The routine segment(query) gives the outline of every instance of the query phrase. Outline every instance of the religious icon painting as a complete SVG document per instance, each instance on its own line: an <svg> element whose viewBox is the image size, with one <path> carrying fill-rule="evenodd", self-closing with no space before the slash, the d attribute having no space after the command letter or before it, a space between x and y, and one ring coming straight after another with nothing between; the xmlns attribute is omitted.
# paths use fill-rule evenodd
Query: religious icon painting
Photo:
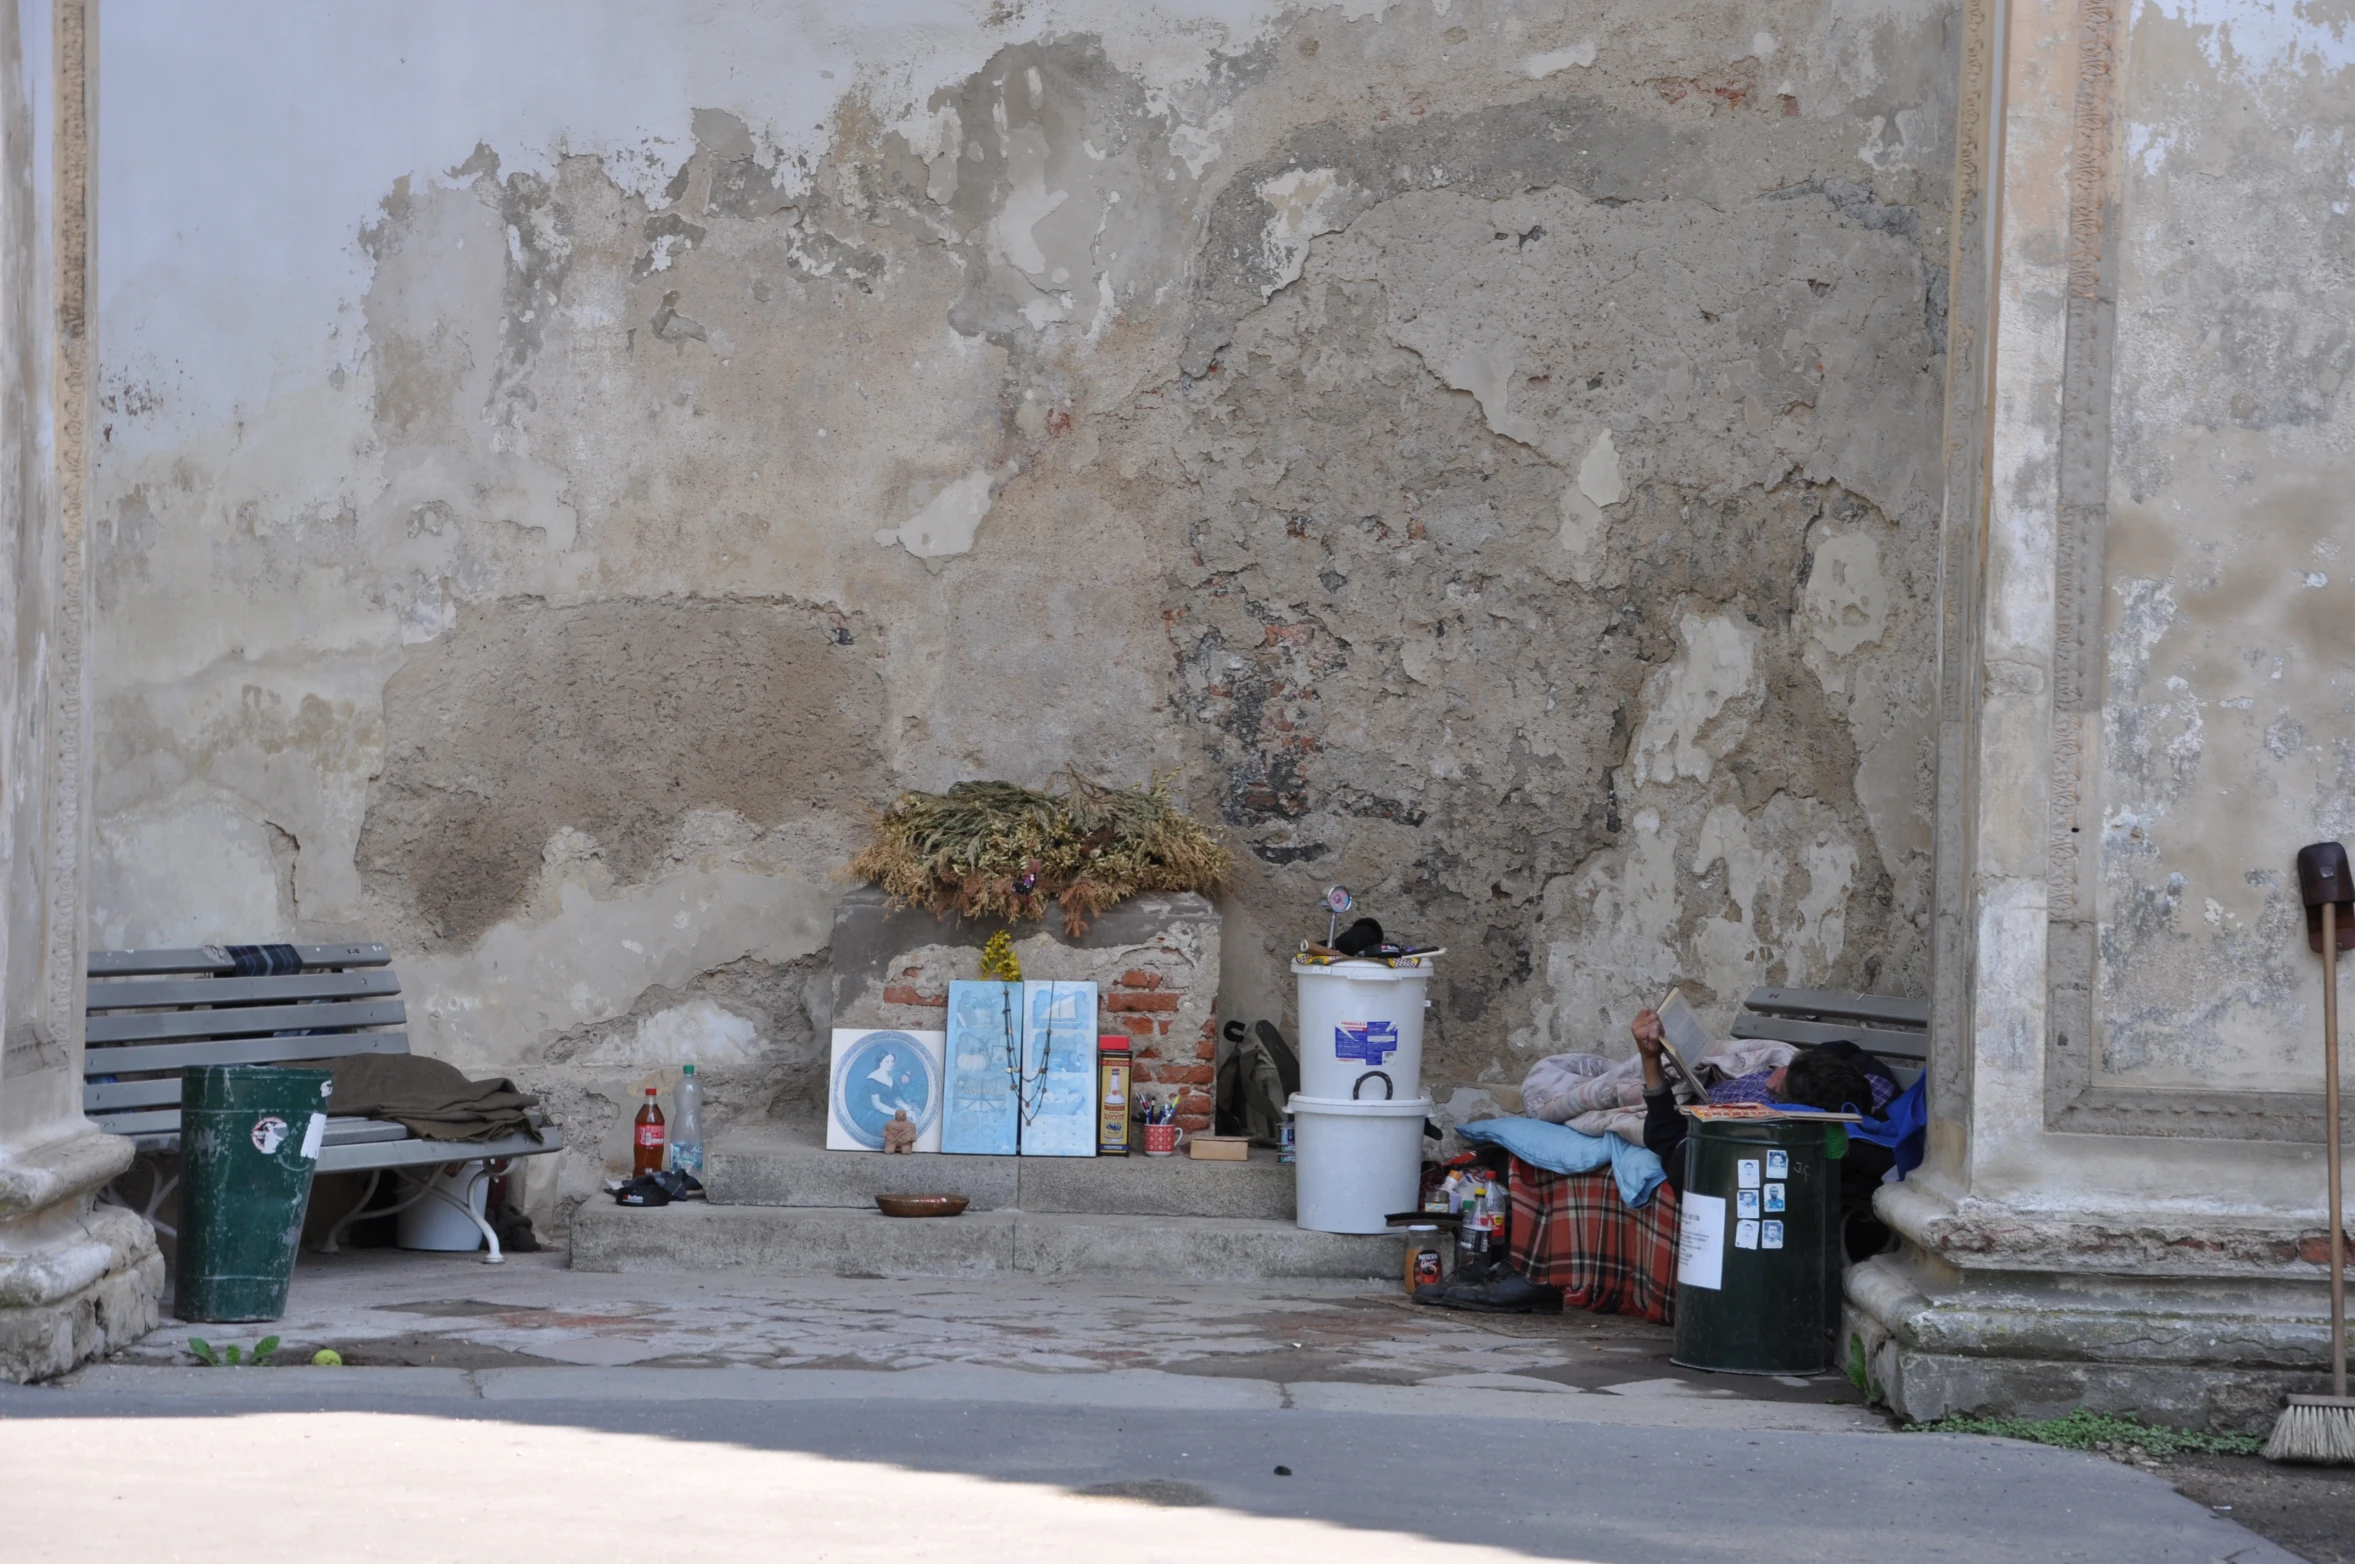
<svg viewBox="0 0 2355 1564"><path fill-rule="evenodd" d="M882 1151L885 1128L903 1109L917 1130L913 1151L940 1150L945 1090L945 1033L888 1029L836 1028L832 1034L832 1057L826 1142L828 1149Z"/></svg>

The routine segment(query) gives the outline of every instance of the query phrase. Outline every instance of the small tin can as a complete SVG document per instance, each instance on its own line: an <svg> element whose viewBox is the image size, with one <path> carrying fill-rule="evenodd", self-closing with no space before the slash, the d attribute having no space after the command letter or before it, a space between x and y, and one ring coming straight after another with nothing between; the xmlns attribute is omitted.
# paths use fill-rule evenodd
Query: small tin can
<svg viewBox="0 0 2355 1564"><path fill-rule="evenodd" d="M1287 1114L1282 1121L1279 1133L1279 1147L1278 1162L1284 1164L1295 1163L1294 1120Z"/></svg>
<svg viewBox="0 0 2355 1564"><path fill-rule="evenodd" d="M1405 1290L1411 1295L1422 1285L1435 1285L1442 1277L1441 1253L1438 1244L1438 1229L1434 1226L1412 1226L1407 1229L1404 1275Z"/></svg>

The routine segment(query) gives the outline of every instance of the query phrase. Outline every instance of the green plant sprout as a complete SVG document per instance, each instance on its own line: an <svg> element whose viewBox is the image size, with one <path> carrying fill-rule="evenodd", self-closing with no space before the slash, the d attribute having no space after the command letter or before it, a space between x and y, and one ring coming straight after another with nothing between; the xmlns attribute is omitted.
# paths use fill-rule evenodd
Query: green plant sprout
<svg viewBox="0 0 2355 1564"><path fill-rule="evenodd" d="M272 1334L255 1343L249 1359L240 1346L232 1344L218 1350L201 1338L191 1337L188 1344L191 1352L202 1364L214 1367L237 1367L248 1363L259 1367L280 1346L281 1338Z"/></svg>

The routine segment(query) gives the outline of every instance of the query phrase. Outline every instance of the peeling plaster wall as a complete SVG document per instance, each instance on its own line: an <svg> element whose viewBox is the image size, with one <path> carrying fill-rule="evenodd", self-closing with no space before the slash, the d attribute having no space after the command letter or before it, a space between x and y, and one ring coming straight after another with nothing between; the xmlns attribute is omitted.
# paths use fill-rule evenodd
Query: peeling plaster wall
<svg viewBox="0 0 2355 1564"><path fill-rule="evenodd" d="M1955 8L1944 0L1265 3L581 6L231 7L200 31L148 0L107 6L102 449L97 517L98 818L93 937L107 945L365 931L393 942L416 997L419 1046L556 1092L586 1150L563 1174L575 1194L620 1141L627 1071L704 1059L724 1123L797 1098L815 1044L806 1000L863 811L908 785L1178 770L1188 803L1231 831L1243 868L1223 911L1226 1011L1285 1017L1283 957L1334 880L1392 927L1451 947L1427 1055L1441 1095L1475 1104L1549 1050L1620 1043L1629 1014L1678 978L1721 1015L1756 981L1923 990L1930 664Z"/></svg>
<svg viewBox="0 0 2355 1564"><path fill-rule="evenodd" d="M2355 534L2344 500L2355 469L2355 418L2343 382L2355 370L2354 149L2345 128L2355 77L2355 5L2280 7L2199 0L2153 0L2130 21L2106 618L2107 703L2102 726L2100 1032L2102 1075L2124 1086L2314 1092L2321 1073L2318 991L2291 856L2303 843L2355 833Z"/></svg>

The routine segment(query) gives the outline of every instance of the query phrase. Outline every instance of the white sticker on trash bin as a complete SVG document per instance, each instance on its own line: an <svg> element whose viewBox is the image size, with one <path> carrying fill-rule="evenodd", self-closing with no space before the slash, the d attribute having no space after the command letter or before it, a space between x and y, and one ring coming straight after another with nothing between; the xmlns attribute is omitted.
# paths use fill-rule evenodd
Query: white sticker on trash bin
<svg viewBox="0 0 2355 1564"><path fill-rule="evenodd" d="M1788 1155L1786 1151L1775 1150L1767 1152L1765 1175L1769 1180L1783 1180L1788 1178Z"/></svg>
<svg viewBox="0 0 2355 1564"><path fill-rule="evenodd" d="M1757 1190L1744 1189L1737 1192L1736 1199L1736 1215L1740 1218L1757 1218L1760 1214L1760 1196Z"/></svg>
<svg viewBox="0 0 2355 1564"><path fill-rule="evenodd" d="M1741 1220L1736 1223L1734 1243L1736 1248L1742 1249L1755 1250L1759 1247L1760 1225L1759 1220Z"/></svg>
<svg viewBox="0 0 2355 1564"><path fill-rule="evenodd" d="M1785 1212L1786 1206L1786 1186L1781 1183L1769 1183L1764 1189L1764 1209L1766 1213L1773 1214Z"/></svg>
<svg viewBox="0 0 2355 1564"><path fill-rule="evenodd" d="M1373 1066L1381 1066L1401 1045L1396 1023L1376 1020L1361 1022L1342 1022L1334 1028L1335 1056L1342 1060L1354 1060Z"/></svg>
<svg viewBox="0 0 2355 1564"><path fill-rule="evenodd" d="M1767 1250L1781 1250L1784 1246L1784 1223L1776 1220L1764 1220L1761 1225L1760 1237L1761 1247Z"/></svg>
<svg viewBox="0 0 2355 1564"><path fill-rule="evenodd" d="M1715 1290L1721 1289L1726 1202L1720 1197L1687 1192L1680 1204L1677 1278L1679 1285Z"/></svg>
<svg viewBox="0 0 2355 1564"><path fill-rule="evenodd" d="M1761 1183L1761 1165L1758 1159L1738 1159L1737 1164L1737 1184L1740 1189L1755 1190L1759 1188Z"/></svg>
<svg viewBox="0 0 2355 1564"><path fill-rule="evenodd" d="M309 1118L300 1153L304 1160L316 1160L320 1151L326 1126L326 1115L314 1112Z"/></svg>
<svg viewBox="0 0 2355 1564"><path fill-rule="evenodd" d="M272 1116L262 1118L256 1122L250 1133L251 1140L256 1149L266 1156L274 1155L287 1136L288 1126L283 1119Z"/></svg>

